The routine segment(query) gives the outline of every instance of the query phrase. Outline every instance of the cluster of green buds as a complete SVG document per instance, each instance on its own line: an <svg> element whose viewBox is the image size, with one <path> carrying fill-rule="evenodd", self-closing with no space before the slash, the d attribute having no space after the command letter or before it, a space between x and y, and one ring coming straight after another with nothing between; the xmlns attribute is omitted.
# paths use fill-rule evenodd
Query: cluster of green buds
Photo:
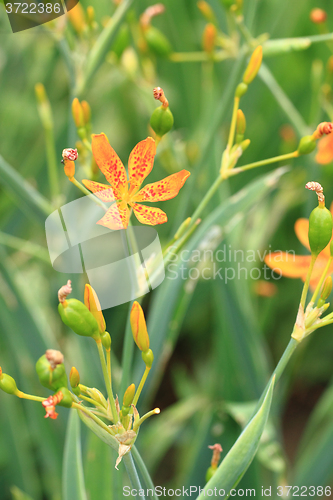
<svg viewBox="0 0 333 500"><path fill-rule="evenodd" d="M78 98L74 98L72 105L72 114L74 122L76 126L78 135L82 140L86 139L89 135L91 130L91 110L90 106L87 101L84 100L80 102Z"/></svg>
<svg viewBox="0 0 333 500"><path fill-rule="evenodd" d="M57 350L49 349L38 360L36 364L36 371L41 385L54 393L47 398L26 394L19 390L14 379L0 370L0 389L7 393L23 398L40 402L45 409L47 418L56 419L58 415L55 409L57 405L77 410L80 417L86 425L102 439L108 443L112 442L112 446L118 450L117 468L124 454L129 452L137 437L140 426L147 418L160 412L158 407L140 417L136 405L153 362L153 353L149 346L149 338L143 311L138 302L134 302L130 317L131 326L134 340L142 353L142 358L145 364L145 370L137 390L133 383L128 387L123 396L121 409L119 404L118 397L114 398L112 388L111 357L111 336L106 330L106 324L96 292L88 283L85 287L84 296L84 303L74 298L68 299L68 295L72 292L70 279L58 292L59 304L58 308L60 316L65 325L69 327L79 336L90 337L94 340L97 346L104 378L107 395L107 400L99 390L82 384L78 370L73 366L69 375L70 388L68 383L63 354Z"/></svg>
<svg viewBox="0 0 333 500"><path fill-rule="evenodd" d="M303 289L300 305L295 325L291 337L300 342L315 330L333 322L333 313L321 318L322 314L327 310L330 304L326 302L330 295L332 288L332 277L327 275L333 259L333 250L332 233L333 227L332 214L325 206L325 199L322 186L317 182L308 182L305 187L310 190L315 191L318 197L318 206L310 213L308 235L312 258ZM330 257L309 303L305 309L306 298L311 277L315 263L319 255L330 243Z"/></svg>
<svg viewBox="0 0 333 500"><path fill-rule="evenodd" d="M153 113L150 120L150 124L156 135L156 144L160 141L163 135L170 131L173 126L174 122L174 118L172 113L169 107L169 103L166 97L162 88L156 87L153 91L154 98L161 102L161 106L155 109Z"/></svg>

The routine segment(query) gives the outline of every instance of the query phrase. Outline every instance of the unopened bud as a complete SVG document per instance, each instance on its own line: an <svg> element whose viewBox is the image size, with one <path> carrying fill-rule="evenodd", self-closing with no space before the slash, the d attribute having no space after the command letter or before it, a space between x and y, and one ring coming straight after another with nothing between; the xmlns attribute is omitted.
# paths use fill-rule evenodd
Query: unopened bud
<svg viewBox="0 0 333 500"><path fill-rule="evenodd" d="M130 322L133 336L134 340L138 347L141 351L146 352L149 348L149 338L147 330L146 323L143 311L141 306L136 300L133 304L132 309L130 315Z"/></svg>
<svg viewBox="0 0 333 500"><path fill-rule="evenodd" d="M320 298L318 302L318 308L323 306L330 295L332 290L332 280L331 276L328 276L325 281L323 286Z"/></svg>
<svg viewBox="0 0 333 500"><path fill-rule="evenodd" d="M80 382L80 376L78 370L74 367L72 367L69 376L70 384L72 388L77 388Z"/></svg>
<svg viewBox="0 0 333 500"><path fill-rule="evenodd" d="M248 88L248 85L246 83L242 82L236 87L235 96L236 97L240 98L247 92Z"/></svg>
<svg viewBox="0 0 333 500"><path fill-rule="evenodd" d="M15 395L18 391L15 380L10 376L7 374L3 373L1 367L0 368L0 389L9 394Z"/></svg>
<svg viewBox="0 0 333 500"><path fill-rule="evenodd" d="M88 284L86 284L84 294L84 303L96 320L98 324L100 334L104 333L106 329L106 325L105 320L103 315L98 297L94 289Z"/></svg>
<svg viewBox="0 0 333 500"><path fill-rule="evenodd" d="M215 20L215 16L213 11L210 5L204 0L201 0L197 2L197 6L200 11L207 21L212 22L216 21Z"/></svg>
<svg viewBox="0 0 333 500"><path fill-rule="evenodd" d="M130 407L133 401L135 393L135 385L133 384L131 384L127 389L125 392L123 399L123 406L126 407Z"/></svg>
<svg viewBox="0 0 333 500"><path fill-rule="evenodd" d="M87 17L87 21L89 26L94 27L95 19L95 10L93 6L88 6L86 11Z"/></svg>
<svg viewBox="0 0 333 500"><path fill-rule="evenodd" d="M40 104L45 104L43 103L48 102L48 100L45 89L44 85L41 83L37 83L35 86L35 92L37 99Z"/></svg>
<svg viewBox="0 0 333 500"><path fill-rule="evenodd" d="M91 110L90 106L88 102L84 100L84 101L81 102L81 105L83 113L84 119L84 124L89 124L91 120Z"/></svg>
<svg viewBox="0 0 333 500"><path fill-rule="evenodd" d="M205 27L203 35L203 40L202 42L204 51L208 54L212 54L214 50L216 41L217 31L215 25L212 23L208 23Z"/></svg>
<svg viewBox="0 0 333 500"><path fill-rule="evenodd" d="M73 330L77 334L81 336L86 336L94 338L95 341L100 340L99 327L98 323L93 315L89 310L83 303L76 299L69 299L64 302L59 304L58 309L60 315L63 322Z"/></svg>
<svg viewBox="0 0 333 500"><path fill-rule="evenodd" d="M243 78L243 83L247 84L247 85L251 83L253 81L257 74L260 68L262 61L263 54L262 50L262 46L259 45L253 52L248 65L244 73Z"/></svg>
<svg viewBox="0 0 333 500"><path fill-rule="evenodd" d="M78 158L78 154L77 149L69 148L67 148L63 150L62 155L64 166L64 171L66 176L70 179L74 178L75 172L75 163L74 163L77 159Z"/></svg>
<svg viewBox="0 0 333 500"><path fill-rule="evenodd" d="M244 134L246 129L246 119L244 114L242 110L238 108L237 115L236 128L237 134Z"/></svg>
<svg viewBox="0 0 333 500"><path fill-rule="evenodd" d="M241 148L243 152L249 147L251 141L249 140L251 139L246 139L239 144L239 145Z"/></svg>
<svg viewBox="0 0 333 500"><path fill-rule="evenodd" d="M86 25L84 12L82 7L79 3L77 4L76 4L74 8L67 10L67 14L66 15L68 18L73 27L78 34L81 34L84 30Z"/></svg>
<svg viewBox="0 0 333 500"><path fill-rule="evenodd" d="M146 350L148 351L142 352L142 358L147 368L151 368L152 365L154 360L154 356L152 350L150 349Z"/></svg>
<svg viewBox="0 0 333 500"><path fill-rule="evenodd" d="M165 12L165 7L162 3L158 3L147 8L141 16L140 19L140 23L143 29L145 29L150 26L150 25L152 18L162 14Z"/></svg>
<svg viewBox="0 0 333 500"><path fill-rule="evenodd" d="M169 41L162 32L153 26L149 26L144 32L144 38L150 51L156 55L162 57L167 57L172 51L171 45Z"/></svg>
<svg viewBox="0 0 333 500"><path fill-rule="evenodd" d="M324 23L326 21L327 17L327 13L323 9L317 8L315 8L311 10L310 15L310 19L313 23L318 24Z"/></svg>
<svg viewBox="0 0 333 500"><path fill-rule="evenodd" d="M105 331L105 332L101 334L101 339L103 347L108 351L111 349L111 337L109 333Z"/></svg>
<svg viewBox="0 0 333 500"><path fill-rule="evenodd" d="M306 184L306 188L312 190L316 191L317 197L318 195L319 206L312 211L309 218L309 229L308 233L310 248L313 255L317 256L329 243L332 237L332 229L333 225L331 213L325 206L323 191L322 186L316 182L310 182Z"/></svg>
<svg viewBox="0 0 333 500"><path fill-rule="evenodd" d="M72 103L72 114L74 121L75 124L77 128L84 127L85 123L83 109L81 103L80 103L78 98L74 98L73 102Z"/></svg>

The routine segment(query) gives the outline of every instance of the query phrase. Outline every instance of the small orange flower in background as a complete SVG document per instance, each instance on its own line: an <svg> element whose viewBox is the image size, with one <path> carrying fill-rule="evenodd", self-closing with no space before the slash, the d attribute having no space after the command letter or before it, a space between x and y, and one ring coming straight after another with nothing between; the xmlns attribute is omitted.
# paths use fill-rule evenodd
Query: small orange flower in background
<svg viewBox="0 0 333 500"><path fill-rule="evenodd" d="M317 154L315 158L317 163L324 165L331 163L333 160L333 133L330 133L330 134L322 138L318 143L318 150Z"/></svg>
<svg viewBox="0 0 333 500"><path fill-rule="evenodd" d="M155 225L167 222L167 216L161 209L143 205L137 202L155 202L168 200L175 197L191 173L184 170L171 175L160 181L151 184L147 184L144 188L140 189L143 182L152 170L156 151L155 141L150 137L138 143L130 154L128 165L128 179L123 163L110 145L105 134L92 135L92 147L93 155L99 168L111 186L88 180L82 181L85 186L104 202L114 202L103 217L97 223L114 230L127 228L130 216L130 207L140 223L151 225Z"/></svg>
<svg viewBox="0 0 333 500"><path fill-rule="evenodd" d="M280 271L283 276L293 278L300 278L305 281L307 273L311 260L311 255L301 256L286 252L282 252L273 252L265 257L265 263L271 268L278 272ZM311 277L310 284L311 289L314 290L320 279L330 257L330 245L327 245L325 249L319 254L314 266L313 272ZM310 248L308 239L309 219L301 218L295 222L295 232L300 242L310 251ZM329 269L328 274L333 273L333 262ZM331 213L333 213L333 202L330 208Z"/></svg>

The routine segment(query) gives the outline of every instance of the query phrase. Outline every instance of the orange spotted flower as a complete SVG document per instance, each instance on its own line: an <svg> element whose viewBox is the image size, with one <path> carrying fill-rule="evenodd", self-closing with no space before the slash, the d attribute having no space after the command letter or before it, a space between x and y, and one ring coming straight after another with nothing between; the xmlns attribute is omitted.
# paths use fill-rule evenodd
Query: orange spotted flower
<svg viewBox="0 0 333 500"><path fill-rule="evenodd" d="M111 146L105 134L92 135L92 151L97 164L111 186L88 180L82 181L85 186L104 202L114 202L103 217L97 223L114 230L127 228L130 216L130 209L132 209L139 222L149 225L155 225L167 222L167 216L161 209L140 204L140 202L155 202L168 200L175 197L191 173L183 170L171 175L160 181L151 184L147 184L144 188L140 189L143 182L152 170L156 151L155 141L150 137L138 143L131 152L128 163L128 178L122 162Z"/></svg>
<svg viewBox="0 0 333 500"><path fill-rule="evenodd" d="M265 257L265 263L271 268L280 273L284 276L292 278L300 278L305 281L311 259L311 255L302 256L289 252L279 252L272 252ZM311 289L314 290L320 279L330 257L330 245L327 245L325 249L319 254L315 263L310 282ZM296 221L294 229L299 241L310 251L308 236L309 223L308 219L301 218ZM328 274L333 273L333 262L329 269ZM331 213L333 214L333 202L330 208Z"/></svg>

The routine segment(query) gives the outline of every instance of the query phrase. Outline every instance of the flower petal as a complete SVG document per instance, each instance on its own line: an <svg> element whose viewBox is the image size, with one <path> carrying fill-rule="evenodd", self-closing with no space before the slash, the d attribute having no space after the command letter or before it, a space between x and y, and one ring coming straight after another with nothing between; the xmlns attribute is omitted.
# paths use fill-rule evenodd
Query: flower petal
<svg viewBox="0 0 333 500"><path fill-rule="evenodd" d="M111 202L116 200L112 187L104 184L84 179L83 178L82 182L86 188L88 188L93 193L100 199L104 202Z"/></svg>
<svg viewBox="0 0 333 500"><path fill-rule="evenodd" d="M265 257L265 263L271 268L278 273L279 272L284 276L294 278L300 278L305 279L311 260L311 256L300 256L284 252L273 252Z"/></svg>
<svg viewBox="0 0 333 500"><path fill-rule="evenodd" d="M167 215L160 209L155 207L151 207L135 203L131 205L134 211L134 213L137 218L141 223L149 225L156 225L161 224L167 222Z"/></svg>
<svg viewBox="0 0 333 500"><path fill-rule="evenodd" d="M316 162L324 165L329 163L332 162L333 158L333 133L330 133L330 134L326 136L319 140L318 145L318 150L317 154L315 158Z"/></svg>
<svg viewBox="0 0 333 500"><path fill-rule="evenodd" d="M310 248L308 236L309 224L309 220L304 218L299 218L301 219L296 220L294 227L295 232L297 237L302 244L304 246L309 250L311 249Z"/></svg>
<svg viewBox="0 0 333 500"><path fill-rule="evenodd" d="M128 167L129 177L131 188L131 192L136 191L140 186L144 180L149 174L153 167L154 159L156 152L156 147L154 139L148 136L148 138L138 143L132 151L129 158Z"/></svg>
<svg viewBox="0 0 333 500"><path fill-rule="evenodd" d="M148 201L152 202L163 201L171 199L175 197L183 186L186 180L191 174L186 169L165 178L160 181L147 185L138 192L132 199L134 201Z"/></svg>
<svg viewBox="0 0 333 500"><path fill-rule="evenodd" d="M126 171L119 157L110 145L104 133L92 136L92 151L97 164L111 186L114 192L115 197L118 199L122 197L123 193L127 192L128 186Z"/></svg>
<svg viewBox="0 0 333 500"><path fill-rule="evenodd" d="M126 203L124 202L116 202L111 206L103 217L96 223L113 230L126 229L129 221L130 211Z"/></svg>

